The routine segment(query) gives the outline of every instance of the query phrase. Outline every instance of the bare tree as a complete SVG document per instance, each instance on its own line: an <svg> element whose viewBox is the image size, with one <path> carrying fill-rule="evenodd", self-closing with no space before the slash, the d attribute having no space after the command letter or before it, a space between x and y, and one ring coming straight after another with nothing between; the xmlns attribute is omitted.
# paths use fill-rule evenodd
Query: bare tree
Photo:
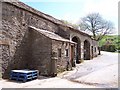
<svg viewBox="0 0 120 90"><path fill-rule="evenodd" d="M99 41L100 40L107 34L113 33L111 32L114 30L114 26L112 22L110 21L106 21L108 20L103 19L99 13L91 13L93 14L88 14L86 17L82 18L80 24L79 23L80 29L80 30L89 31L93 34L93 38Z"/></svg>

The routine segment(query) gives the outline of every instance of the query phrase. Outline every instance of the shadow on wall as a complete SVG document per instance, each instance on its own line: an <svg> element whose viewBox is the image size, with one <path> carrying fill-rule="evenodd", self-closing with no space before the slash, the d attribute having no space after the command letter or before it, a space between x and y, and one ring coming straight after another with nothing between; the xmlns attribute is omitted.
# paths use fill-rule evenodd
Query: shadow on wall
<svg viewBox="0 0 120 90"><path fill-rule="evenodd" d="M56 32L54 33L57 34L62 37L66 39L70 39L69 36L70 38L69 34L70 36L69 32L70 34L69 30L66 31L64 27L60 27L59 25L59 30Z"/></svg>
<svg viewBox="0 0 120 90"><path fill-rule="evenodd" d="M2 58L4 59L2 65L2 78L7 79L9 78L10 71L14 69L28 69L29 67L28 68L28 63L26 62L30 62L29 59L31 55L31 47L30 49L31 45L30 47L31 43L30 45L29 31L27 30L26 29L26 34L25 32L23 39L22 37L22 41L17 43L15 52L12 58L10 55L12 54L9 55L10 58L8 59L6 59L8 57L3 58L5 57ZM7 65L5 61L5 60L9 60L7 62ZM9 51L10 53L10 48L8 49Z"/></svg>
<svg viewBox="0 0 120 90"><path fill-rule="evenodd" d="M75 36L72 38L72 41L77 43L76 54L76 63L79 64L81 59L81 39L80 41L79 37Z"/></svg>

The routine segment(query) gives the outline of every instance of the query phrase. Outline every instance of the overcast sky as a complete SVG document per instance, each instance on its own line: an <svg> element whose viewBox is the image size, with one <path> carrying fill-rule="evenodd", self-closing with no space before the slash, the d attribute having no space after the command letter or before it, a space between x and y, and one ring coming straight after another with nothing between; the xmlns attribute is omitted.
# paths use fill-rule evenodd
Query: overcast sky
<svg viewBox="0 0 120 90"><path fill-rule="evenodd" d="M66 20L72 23L77 23L80 19L81 18L87 15L87 14L97 12L101 14L104 19L112 21L114 24L117 31L118 29L118 1L120 0L29 0L29 3L28 0L19 0L34 8L42 12L50 15L58 19Z"/></svg>

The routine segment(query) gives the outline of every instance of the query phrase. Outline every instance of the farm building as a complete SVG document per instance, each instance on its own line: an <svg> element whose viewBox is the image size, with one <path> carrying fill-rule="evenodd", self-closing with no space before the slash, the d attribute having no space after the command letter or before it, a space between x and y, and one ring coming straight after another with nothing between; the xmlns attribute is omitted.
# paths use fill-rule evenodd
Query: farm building
<svg viewBox="0 0 120 90"><path fill-rule="evenodd" d="M0 13L2 23L0 35L0 47L1 51L0 62L1 67L0 67L2 74L2 78L9 78L9 74L12 69L35 69L39 70L41 76L42 75L49 76L53 76L57 75L58 72L63 71L70 68L76 64L81 62L81 60L89 60L98 55L98 42L92 39L91 36L78 30L73 27L69 25L64 24L63 22L49 15L48 15L36 10L29 6L23 3L18 1L14 2L7 2L3 1L0 5L0 10L1 8L2 13Z"/></svg>

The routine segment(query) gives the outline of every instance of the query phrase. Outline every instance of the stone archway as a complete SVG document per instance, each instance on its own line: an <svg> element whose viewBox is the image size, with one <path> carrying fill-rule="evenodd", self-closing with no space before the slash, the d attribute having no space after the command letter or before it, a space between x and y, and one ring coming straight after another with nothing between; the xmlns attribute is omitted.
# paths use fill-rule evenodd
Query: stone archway
<svg viewBox="0 0 120 90"><path fill-rule="evenodd" d="M90 42L86 40L84 42L84 60L90 60Z"/></svg>
<svg viewBox="0 0 120 90"><path fill-rule="evenodd" d="M76 63L79 64L81 59L81 43L80 39L76 36L75 35L72 39L72 41L77 43L76 52Z"/></svg>

